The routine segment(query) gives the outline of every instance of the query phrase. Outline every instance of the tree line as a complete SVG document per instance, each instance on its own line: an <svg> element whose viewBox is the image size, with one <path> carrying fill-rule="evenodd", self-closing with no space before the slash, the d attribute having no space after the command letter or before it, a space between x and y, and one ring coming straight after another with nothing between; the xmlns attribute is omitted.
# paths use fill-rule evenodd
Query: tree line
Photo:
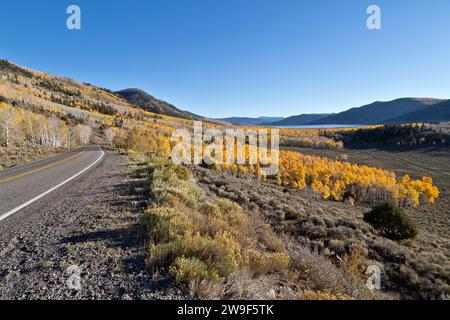
<svg viewBox="0 0 450 320"><path fill-rule="evenodd" d="M83 124L72 125L53 114L49 116L14 106L8 103L6 98L0 96L0 145L7 148L13 144L22 144L26 142L54 147L64 147L71 148L81 144L89 144L93 129L90 126Z"/></svg>

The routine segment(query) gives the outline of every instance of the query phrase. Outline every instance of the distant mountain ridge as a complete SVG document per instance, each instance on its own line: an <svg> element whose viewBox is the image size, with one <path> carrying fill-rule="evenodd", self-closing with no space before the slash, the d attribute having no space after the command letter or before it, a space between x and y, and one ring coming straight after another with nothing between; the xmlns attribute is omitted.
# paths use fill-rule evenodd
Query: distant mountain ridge
<svg viewBox="0 0 450 320"><path fill-rule="evenodd" d="M0 81L6 82L0 88L1 99L22 100L29 101L37 99L32 92L27 90L31 88L35 91L46 91L38 97L54 108L79 118L91 116L89 110L93 109L100 114L114 115L122 113L129 114L136 107L149 112L185 119L204 121L222 125L238 124L245 125L256 125L283 119L282 117L269 117L249 118L239 117L216 120L204 117L178 108L172 104L157 98L138 88L131 88L115 91L95 86L89 83L83 83L61 76L56 76L17 65L6 60L0 59ZM15 89L13 85L18 77L23 77L22 82L29 78L21 94ZM41 97L49 95L47 99ZM83 108L78 107L83 104Z"/></svg>
<svg viewBox="0 0 450 320"><path fill-rule="evenodd" d="M119 91L114 93L123 98L129 103L147 111L159 114L181 118L195 120L205 120L223 124L246 125L290 126L305 125L364 125L394 123L423 122L441 122L450 121L450 100L446 100L430 98L401 98L390 101L377 101L360 107L352 108L341 113L323 114L302 114L285 118L281 117L232 117L216 119L210 119L179 109L173 105L164 101L154 97L142 90L133 88Z"/></svg>
<svg viewBox="0 0 450 320"><path fill-rule="evenodd" d="M446 100L414 112L407 113L399 117L388 120L386 123L397 123L432 122L436 122L434 123L450 121L450 100Z"/></svg>
<svg viewBox="0 0 450 320"><path fill-rule="evenodd" d="M302 114L286 118L278 117L262 117L256 118L234 117L216 120L207 118L182 110L167 102L156 98L140 89L126 89L116 92L88 84L84 84L65 77L56 76L22 67L6 60L0 60L0 83L0 94L9 100L22 101L44 108L48 106L62 111L78 118L92 116L91 110L99 114L114 115L135 112L135 106L153 113L187 119L205 121L227 126L231 123L242 125L260 125L283 126L306 125L362 125L396 123L427 122L445 122L450 121L450 100L427 98L401 98L386 102L377 101L370 104L354 108L335 114Z"/></svg>
<svg viewBox="0 0 450 320"><path fill-rule="evenodd" d="M425 98L402 98L391 101L383 102L378 101L361 107L353 108L343 112L308 123L311 125L335 124L361 125L380 124L390 122L390 119L394 119L409 113L418 111L429 107L443 101L439 99Z"/></svg>
<svg viewBox="0 0 450 320"><path fill-rule="evenodd" d="M300 125L306 125L313 121L317 121L324 118L335 114L302 114L300 115L293 116L286 118L282 119L282 120L269 123L268 122L269 125L278 126Z"/></svg>
<svg viewBox="0 0 450 320"><path fill-rule="evenodd" d="M262 117L253 118L249 117L238 117L220 118L215 120L217 120L226 122L231 123L237 125L260 125L269 123L277 121L284 119L283 117L266 117L262 116Z"/></svg>
<svg viewBox="0 0 450 320"><path fill-rule="evenodd" d="M315 125L362 125L381 124L400 123L423 122L443 122L450 121L450 100L437 99L431 98L400 98L390 101L377 101L360 107L356 107L336 114L303 114L280 119L275 121L264 121L272 118L270 117L250 118L238 117L225 118L220 120L240 125L259 125L282 126Z"/></svg>
<svg viewBox="0 0 450 320"><path fill-rule="evenodd" d="M118 95L125 99L129 103L138 107L142 109L153 113L176 117L181 118L195 120L201 120L205 118L194 114L187 111L184 111L179 109L173 105L162 100L156 98L152 96L146 92L140 89L130 88L115 92Z"/></svg>

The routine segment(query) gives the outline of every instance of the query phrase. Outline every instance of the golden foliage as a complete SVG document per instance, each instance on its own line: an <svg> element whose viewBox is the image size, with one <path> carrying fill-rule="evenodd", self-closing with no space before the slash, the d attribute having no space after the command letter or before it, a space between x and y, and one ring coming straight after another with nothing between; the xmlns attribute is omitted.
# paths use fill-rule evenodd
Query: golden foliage
<svg viewBox="0 0 450 320"><path fill-rule="evenodd" d="M411 180L408 175L398 181L394 172L372 167L364 166L313 156L305 155L295 152L281 151L280 156L280 170L277 176L278 185L289 186L302 189L308 186L317 192L321 193L324 199L330 198L337 201L343 200L346 193L350 193L359 201L368 201L393 200L399 202L403 205L416 207L422 203L433 203L439 194L439 190L434 186L431 178L425 177L421 180Z"/></svg>
<svg viewBox="0 0 450 320"><path fill-rule="evenodd" d="M398 180L395 173L387 170L344 162L316 156L305 155L297 152L285 151L280 151L279 158L279 171L275 178L278 185L285 187L290 187L301 189L308 187L321 194L324 199L331 199L337 201L341 201L348 198L363 202L395 201L400 205L416 207L425 203L433 203L439 195L439 191L430 177L424 177L420 180L412 180L408 175ZM236 175L249 174L255 175L264 180L267 178L259 166L248 165L225 164L213 166L219 170L224 170ZM246 148L246 160L248 160L248 148Z"/></svg>

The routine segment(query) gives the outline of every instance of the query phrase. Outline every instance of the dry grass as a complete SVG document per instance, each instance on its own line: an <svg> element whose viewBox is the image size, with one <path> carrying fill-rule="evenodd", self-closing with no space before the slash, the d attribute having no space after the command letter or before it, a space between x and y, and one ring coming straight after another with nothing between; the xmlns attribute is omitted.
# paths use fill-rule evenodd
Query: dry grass
<svg viewBox="0 0 450 320"><path fill-rule="evenodd" d="M357 298L362 296L369 297L361 292L360 283L343 271L344 266L336 266L322 254L313 252L303 246L292 246L286 238L280 238L258 213L244 210L240 205L227 199L203 193L188 169L160 159L151 159L148 164L152 198L153 202L143 216L142 221L148 232L149 253L147 263L149 270L159 274L166 274L189 290L192 295L201 299L302 299L304 290L311 290L325 297L325 293L329 292L330 298L345 297Z"/></svg>
<svg viewBox="0 0 450 320"><path fill-rule="evenodd" d="M450 271L448 253L438 246L422 245L422 238L398 242L383 238L368 224L362 218L369 208L322 200L309 190L300 191L277 187L270 183L265 183L252 179L237 177L224 173L196 167L192 169L205 193L231 199L242 206L246 212L252 212L262 217L285 243L292 243L292 248L287 250L291 255L290 269L298 270L300 276L299 285L315 292L327 292L331 294L343 294L357 299L391 295L404 298L430 298L439 299L450 293ZM374 295L366 290L363 279L367 276L361 271L374 264L382 267L382 292Z"/></svg>
<svg viewBox="0 0 450 320"><path fill-rule="evenodd" d="M62 152L68 150L64 148L56 148L39 145L28 143L29 144L21 145L20 147L12 145L7 148L3 147L0 147L0 170L10 167L23 164L34 161L47 158Z"/></svg>

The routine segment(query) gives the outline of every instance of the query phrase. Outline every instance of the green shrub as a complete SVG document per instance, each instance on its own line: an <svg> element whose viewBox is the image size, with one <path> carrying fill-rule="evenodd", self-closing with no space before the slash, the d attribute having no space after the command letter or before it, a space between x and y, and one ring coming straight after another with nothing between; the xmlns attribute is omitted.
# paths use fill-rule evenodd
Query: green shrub
<svg viewBox="0 0 450 320"><path fill-rule="evenodd" d="M202 193L202 191L196 184L194 179L190 173L185 171L182 166L179 166L171 164L155 164L156 168L153 168L152 177L152 194L157 204L162 205L172 205L177 201L182 201L187 206L191 208L195 208Z"/></svg>
<svg viewBox="0 0 450 320"><path fill-rule="evenodd" d="M200 212L201 213L207 216L219 217L221 216L221 212L220 208L216 204L208 202L204 202L206 203L201 203L198 208Z"/></svg>
<svg viewBox="0 0 450 320"><path fill-rule="evenodd" d="M284 270L288 270L290 259L289 255L285 253L263 253L258 251L254 249L249 249L244 252L244 260L249 269L254 275L258 276L263 274L275 272L279 272Z"/></svg>
<svg viewBox="0 0 450 320"><path fill-rule="evenodd" d="M367 223L371 224L381 235L392 240L399 240L415 238L418 234L418 231L415 225L410 218L406 215L402 209L391 203L385 203L375 207L369 212L365 214L364 219Z"/></svg>
<svg viewBox="0 0 450 320"><path fill-rule="evenodd" d="M146 261L149 268L154 271L168 272L176 281L189 287L196 283L206 283L210 285L222 285L237 272L249 269L255 275L279 272L288 270L290 263L290 256L283 252L265 252L265 245L259 246L257 232L249 217L245 214L241 206L227 199L211 199L207 201L200 200L203 192L196 182L190 170L183 166L174 165L168 160L153 158L148 161L148 170L153 200L141 219L142 224L147 228L149 243L149 255Z"/></svg>
<svg viewBox="0 0 450 320"><path fill-rule="evenodd" d="M220 211L224 214L231 214L242 213L243 211L241 207L238 204L231 201L227 199L222 198L214 200L214 204L217 205L220 209Z"/></svg>
<svg viewBox="0 0 450 320"><path fill-rule="evenodd" d="M170 268L170 272L174 277L177 283L189 284L196 280L208 280L214 282L220 282L219 277L217 273L210 268L207 264L195 257L188 258L180 257L176 259L174 264Z"/></svg>
<svg viewBox="0 0 450 320"><path fill-rule="evenodd" d="M150 246L150 255L147 261L151 268L162 268L169 266L178 270L179 268L176 263L176 259L181 257L192 258L202 261L209 274L218 274L217 280L221 281L237 269L241 259L241 249L239 245L229 234L225 233L217 234L214 238L198 234L192 235L187 234L173 241L165 243L154 244Z"/></svg>
<svg viewBox="0 0 450 320"><path fill-rule="evenodd" d="M177 235L181 236L191 228L186 216L173 208L151 208L146 211L141 219L141 223L147 228L150 242L155 244L168 242L174 240Z"/></svg>

